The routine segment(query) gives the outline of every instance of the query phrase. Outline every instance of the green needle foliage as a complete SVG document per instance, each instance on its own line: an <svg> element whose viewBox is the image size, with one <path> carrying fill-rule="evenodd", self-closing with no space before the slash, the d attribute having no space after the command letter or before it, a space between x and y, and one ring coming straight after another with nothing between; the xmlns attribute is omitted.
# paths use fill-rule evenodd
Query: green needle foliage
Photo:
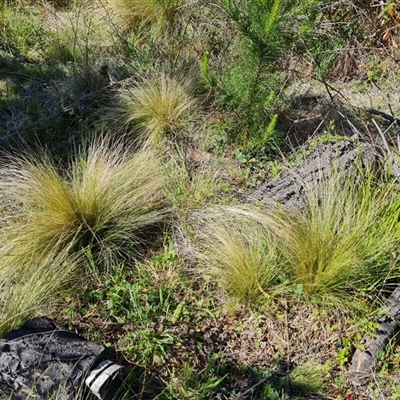
<svg viewBox="0 0 400 400"><path fill-rule="evenodd" d="M18 265L33 260L39 265L42 259L52 258L61 253L68 254L72 253L81 258L89 258L98 270L109 270L116 260L135 258L139 247L146 242L146 236L158 224L165 221L168 211L168 206L163 194L163 181L158 160L151 150L143 150L135 154L120 143L113 144L108 140L97 140L86 149L79 152L66 169L61 172L49 157L44 156L40 158L32 154L9 160L2 165L0 187L3 202L1 211L5 220L0 232L1 241L0 254L9 256L11 264Z"/></svg>
<svg viewBox="0 0 400 400"><path fill-rule="evenodd" d="M223 109L233 112L236 117L238 128L236 134L239 143L251 147L268 149L279 138L271 132L275 127L277 120L276 112L282 101L276 94L283 92L286 77L284 73L285 55L289 55L291 49L297 40L303 37L312 26L312 22L316 17L318 0L299 1L295 0L286 1L278 0L223 0L222 5L228 19L236 29L235 38L225 59L226 64L218 84L219 103ZM203 59L203 77L205 69Z"/></svg>
<svg viewBox="0 0 400 400"><path fill-rule="evenodd" d="M143 80L135 87L120 90L117 94L117 100L118 104L114 107L109 109L107 114L107 118L116 128L123 126L130 131L132 131L135 138L148 142L152 145L156 144L168 133L174 133L188 121L189 117L189 111L195 106L196 102L192 94L193 90L191 79L183 78L180 80L162 74L158 77L151 77Z"/></svg>

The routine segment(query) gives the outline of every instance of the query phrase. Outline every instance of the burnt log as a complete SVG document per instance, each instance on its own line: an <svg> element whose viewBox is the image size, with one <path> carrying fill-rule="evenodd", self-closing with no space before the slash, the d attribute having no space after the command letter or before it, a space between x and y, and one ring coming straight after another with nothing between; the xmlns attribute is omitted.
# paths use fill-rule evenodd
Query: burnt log
<svg viewBox="0 0 400 400"><path fill-rule="evenodd" d="M382 311L379 320L380 324L376 331L376 335L374 339L364 338L365 342L366 342L364 351L357 349L353 356L350 371L368 373L373 372L376 363L377 353L383 350L390 341L400 329L399 323L400 317L400 287L396 287L387 300L387 307Z"/></svg>
<svg viewBox="0 0 400 400"><path fill-rule="evenodd" d="M303 209L307 203L305 193L307 189L327 178L336 170L345 175L349 175L356 178L359 168L365 168L376 169L379 164L379 157L373 145L367 142L363 143L359 142L353 137L338 143L328 143L323 145L318 148L299 165L291 169L288 173L265 184L244 198L244 202L257 202L271 200L301 209Z"/></svg>

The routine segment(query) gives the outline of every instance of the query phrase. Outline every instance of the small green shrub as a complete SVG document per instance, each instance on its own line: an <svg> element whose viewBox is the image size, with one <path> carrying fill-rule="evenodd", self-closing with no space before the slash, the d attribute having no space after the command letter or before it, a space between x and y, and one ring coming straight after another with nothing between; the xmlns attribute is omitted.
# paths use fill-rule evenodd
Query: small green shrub
<svg viewBox="0 0 400 400"><path fill-rule="evenodd" d="M160 400L171 400L175 399L188 400L201 400L206 398L210 398L210 394L222 383L227 376L227 374L221 377L217 362L221 362L219 354L213 354L208 360L205 368L199 374L196 366L190 361L188 361L183 364L181 372L175 372L170 382L167 383L167 388L160 398Z"/></svg>
<svg viewBox="0 0 400 400"><path fill-rule="evenodd" d="M310 29L315 16L317 1L297 2L299 1L263 0L238 1L226 0L221 2L227 19L233 28L231 44L223 55L223 67L218 62L218 73L211 68L212 61L210 56L203 57L202 69L203 77L210 86L211 78L218 80L212 84L216 87L216 100L221 110L228 112L236 118L235 130L232 134L237 142L248 147L259 148L269 151L271 144L279 139L275 128L277 121L277 110L284 104L282 95L287 77L285 71L287 67L283 59L297 41ZM306 22L303 15L307 15Z"/></svg>
<svg viewBox="0 0 400 400"><path fill-rule="evenodd" d="M221 176L222 174L218 166L211 164L206 164L191 168L185 163L184 156L180 157L175 156L170 158L164 165L164 173L166 176L167 196L171 199L174 209L181 211L188 211L208 203L214 203L221 198L221 195L227 191L228 185Z"/></svg>

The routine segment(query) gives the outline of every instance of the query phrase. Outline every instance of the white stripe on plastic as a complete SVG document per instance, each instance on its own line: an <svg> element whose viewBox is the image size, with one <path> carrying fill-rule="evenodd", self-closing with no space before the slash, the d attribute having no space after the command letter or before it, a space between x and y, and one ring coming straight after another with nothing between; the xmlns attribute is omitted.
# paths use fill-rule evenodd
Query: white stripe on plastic
<svg viewBox="0 0 400 400"><path fill-rule="evenodd" d="M123 368L122 366L115 364L109 360L104 360L95 367L91 372L85 381L86 384L90 389L95 396L101 400L102 400L101 390L105 383L111 379L116 375L117 371Z"/></svg>

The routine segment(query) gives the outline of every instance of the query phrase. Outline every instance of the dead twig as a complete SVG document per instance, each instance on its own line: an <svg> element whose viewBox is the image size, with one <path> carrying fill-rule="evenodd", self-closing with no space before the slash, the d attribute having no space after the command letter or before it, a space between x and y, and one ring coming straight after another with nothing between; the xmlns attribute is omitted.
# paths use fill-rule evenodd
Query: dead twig
<svg viewBox="0 0 400 400"><path fill-rule="evenodd" d="M272 377L272 374L270 374L270 375L264 378L260 381L251 387L240 394L234 399L236 400L240 400L244 399L244 397L250 393L256 388L264 383Z"/></svg>
<svg viewBox="0 0 400 400"><path fill-rule="evenodd" d="M387 141L385 137L385 135L395 122L391 122L393 123L383 132L377 123L373 118L372 121L374 124L383 142L386 152L386 156L389 161L390 161L392 169L392 171L398 182L399 181L400 183L400 171L392 152Z"/></svg>
<svg viewBox="0 0 400 400"><path fill-rule="evenodd" d="M376 115L380 116L389 121L392 122L392 126L394 122L397 126L400 126L400 119L397 118L384 112L371 108L366 108L365 110L370 113Z"/></svg>

